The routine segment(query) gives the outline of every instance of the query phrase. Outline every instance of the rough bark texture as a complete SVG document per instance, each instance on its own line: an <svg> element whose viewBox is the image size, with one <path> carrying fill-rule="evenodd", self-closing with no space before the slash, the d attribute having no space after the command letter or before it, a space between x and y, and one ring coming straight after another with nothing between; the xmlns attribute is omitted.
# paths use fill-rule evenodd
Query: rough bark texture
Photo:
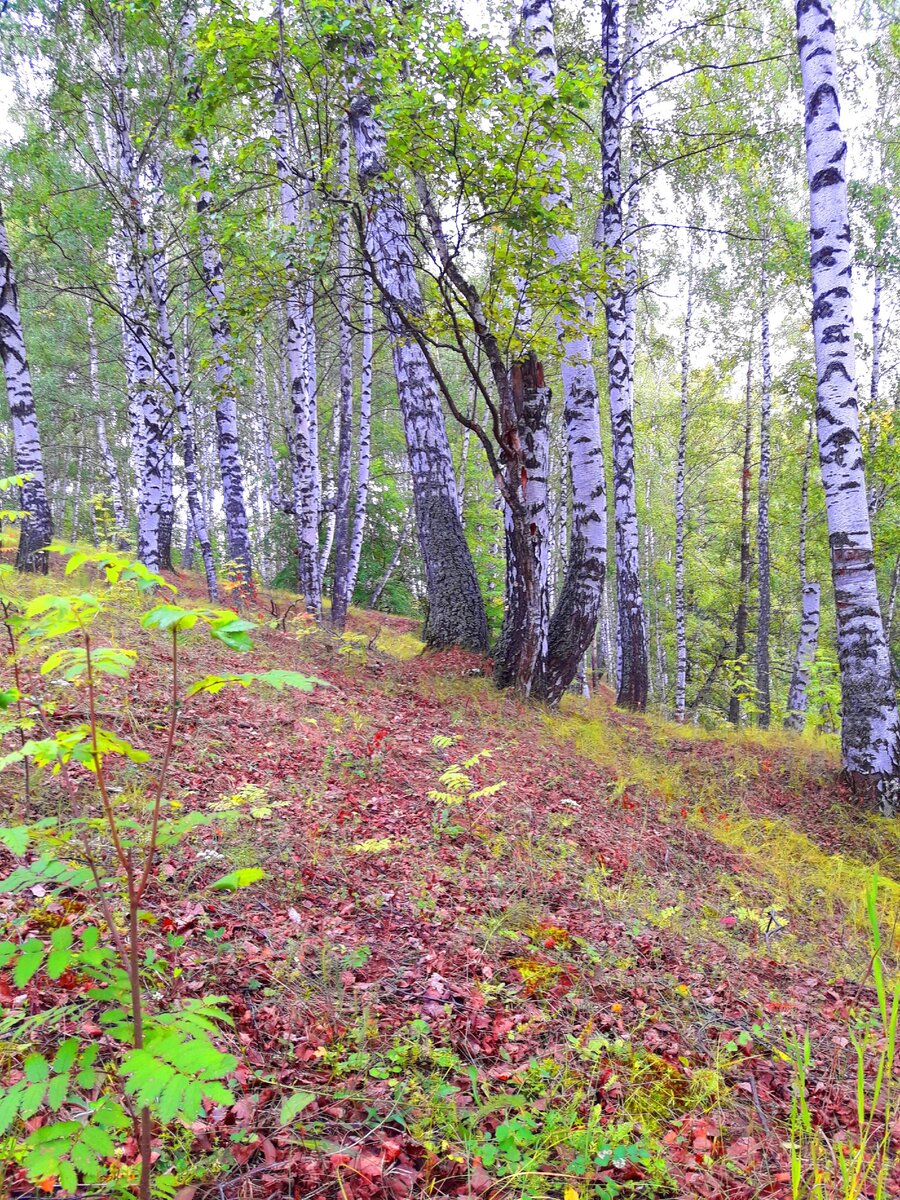
<svg viewBox="0 0 900 1200"><path fill-rule="evenodd" d="M232 367L230 326L225 304L224 270L220 251L209 230L212 195L209 189L211 173L208 143L205 137L199 134L192 141L191 163L195 178L201 188L196 207L200 223L201 261L209 328L215 354L213 391L226 532L226 555L234 573L238 595L250 595L253 590L251 553L238 434L237 401ZM199 99L199 84L194 78L194 57L193 48L195 15L190 4L185 10L181 28L184 51L185 81L191 102Z"/></svg>
<svg viewBox="0 0 900 1200"><path fill-rule="evenodd" d="M29 515L22 520L16 564L18 570L47 574L49 557L45 549L53 537L53 524L45 483L42 451L19 306L17 288L3 214L0 208L0 356L2 360L13 435L13 452L16 473L30 475L21 488L21 507Z"/></svg>
<svg viewBox="0 0 900 1200"><path fill-rule="evenodd" d="M752 567L750 521L752 434L752 359L749 358L745 397L744 444L741 477L741 499L739 593L735 622L734 661L735 679L729 700L728 719L732 724L739 725L741 716L741 692L745 682L746 637L749 609L749 601Z"/></svg>
<svg viewBox="0 0 900 1200"><path fill-rule="evenodd" d="M425 639L430 646L458 645L482 653L488 650L488 627L475 571L460 519L452 460L438 388L422 348L408 334L402 313L414 320L422 317L423 305L415 268L403 200L387 179L385 134L374 116L371 98L357 93L350 106L351 129L354 137L359 184L367 203L366 252L374 270L391 339L395 374L408 451L418 532L426 578L428 605Z"/></svg>
<svg viewBox="0 0 900 1200"><path fill-rule="evenodd" d="M761 319L761 360L762 378L760 420L760 450L758 480L757 542L758 564L758 611L756 653L757 720L761 727L768 727L771 717L769 644L771 612L771 595L769 529L770 449L771 382L768 305L764 280Z"/></svg>
<svg viewBox="0 0 900 1200"><path fill-rule="evenodd" d="M815 658L820 620L820 587L818 583L808 583L803 586L802 601L802 621L796 654L791 677L786 717L784 723L785 727L799 731L804 728L808 701L808 688L811 667Z"/></svg>
<svg viewBox="0 0 900 1200"><path fill-rule="evenodd" d="M900 724L878 597L859 429L851 286L851 239L845 169L846 147L840 124L834 27L828 0L798 0L795 10L805 105L805 133L810 202L813 323L817 377L817 418L820 461L826 502L837 625L837 637L842 689L842 749L846 771L866 787L878 779L882 811L893 813L897 807L896 777L900 758Z"/></svg>
<svg viewBox="0 0 900 1200"><path fill-rule="evenodd" d="M91 399L97 422L97 442L101 465L107 481L108 494L114 524L113 537L119 549L124 548L127 528L118 467L110 446L102 404L99 371L99 353L92 305L89 299L86 304L89 357L89 371Z"/></svg>
<svg viewBox="0 0 900 1200"><path fill-rule="evenodd" d="M687 293L682 348L679 433L677 452L675 492L675 608L676 670L674 711L675 719L680 723L685 720L688 660L685 588L685 550L686 516L684 504L689 406L690 343L693 305L693 243L689 252Z"/></svg>
<svg viewBox="0 0 900 1200"><path fill-rule="evenodd" d="M621 185L621 138L623 101L618 0L602 0L602 38L605 75L602 118L602 145L603 205L595 241L604 246L607 253L608 290L605 304L607 331L607 354L613 449L613 472L615 503L615 542L619 672L618 704L641 711L646 707L648 687L648 662L639 567L639 540L634 459L634 435L628 337L626 278L619 259L623 240Z"/></svg>
<svg viewBox="0 0 900 1200"><path fill-rule="evenodd" d="M549 623L546 657L536 680L535 694L549 703L556 704L572 681L594 637L602 599L606 570L607 538L605 478L599 420L599 395L593 367L591 340L583 331L588 322L588 303L579 290L571 298L577 307L577 316L556 314L556 330L563 350L562 369L564 400L564 414L572 487L572 522L566 573L558 601ZM527 40L537 59L531 74L539 94L555 95L558 70L551 0L524 0L522 11ZM559 170L559 191L544 198L546 208L572 207L563 148L551 145L546 153L550 164ZM548 247L554 266L575 263L580 252L576 233L569 231L550 236Z"/></svg>

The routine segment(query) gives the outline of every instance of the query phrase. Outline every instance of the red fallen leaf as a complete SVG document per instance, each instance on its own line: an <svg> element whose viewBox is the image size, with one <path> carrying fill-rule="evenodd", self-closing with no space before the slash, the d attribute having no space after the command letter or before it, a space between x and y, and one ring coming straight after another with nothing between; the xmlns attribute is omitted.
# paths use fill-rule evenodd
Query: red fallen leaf
<svg viewBox="0 0 900 1200"><path fill-rule="evenodd" d="M402 1142L397 1138L385 1138L381 1144L381 1149L385 1162L389 1163L395 1161L400 1155L403 1149Z"/></svg>
<svg viewBox="0 0 900 1200"><path fill-rule="evenodd" d="M399 1166L391 1171L385 1178L384 1185L395 1200L405 1200L411 1193L416 1181L417 1173L412 1166Z"/></svg>
<svg viewBox="0 0 900 1200"><path fill-rule="evenodd" d="M476 1162L471 1169L469 1180L469 1187L471 1192L478 1195L488 1190L493 1184L493 1179L478 1161Z"/></svg>
<svg viewBox="0 0 900 1200"><path fill-rule="evenodd" d="M351 1167L370 1180L380 1179L383 1173L384 1161L383 1157L370 1151L361 1151L352 1162Z"/></svg>
<svg viewBox="0 0 900 1200"><path fill-rule="evenodd" d="M733 916L729 916L720 919L720 924L724 926L729 927L736 925L736 918Z"/></svg>
<svg viewBox="0 0 900 1200"><path fill-rule="evenodd" d="M251 1142L245 1143L236 1143L231 1146L231 1152L238 1166L244 1166L256 1152L260 1145L260 1139L256 1136Z"/></svg>

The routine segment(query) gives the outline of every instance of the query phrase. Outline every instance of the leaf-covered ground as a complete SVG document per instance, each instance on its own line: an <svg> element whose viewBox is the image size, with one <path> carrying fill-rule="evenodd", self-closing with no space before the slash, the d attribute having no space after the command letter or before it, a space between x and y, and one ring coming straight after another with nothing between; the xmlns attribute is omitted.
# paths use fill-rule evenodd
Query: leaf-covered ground
<svg viewBox="0 0 900 1200"><path fill-rule="evenodd" d="M146 936L177 970L166 1002L211 993L226 995L235 1026L221 1041L240 1056L232 1106L211 1108L189 1128L157 1137L158 1169L172 1173L181 1197L399 1199L423 1196L538 1197L671 1196L790 1197L790 1117L797 1037L810 1036L809 1109L832 1152L856 1130L856 1058L852 1042L875 1005L863 891L878 864L883 928L892 934L900 903L900 838L892 827L855 811L840 789L833 750L784 735L709 733L616 711L607 695L568 699L554 716L495 691L476 660L458 654L420 655L411 621L354 613L352 637L337 642L289 615L282 629L261 603L256 648L236 669L299 668L327 682L310 694L234 691L194 698L183 710L167 802L178 810L235 808L239 820L201 830L175 853L161 855L147 903L155 919ZM158 750L165 719L166 643L142 633L140 666L104 719L137 744ZM37 976L21 994L0 976L0 1004L37 1010L74 999L79 981ZM235 655L189 634L185 648L184 677L235 668ZM231 896L208 888L228 870L263 867L265 879ZM4 900L8 915L46 925L48 906L38 895ZM447 768L468 762L469 786ZM186 939L176 952L165 943L171 931Z"/></svg>

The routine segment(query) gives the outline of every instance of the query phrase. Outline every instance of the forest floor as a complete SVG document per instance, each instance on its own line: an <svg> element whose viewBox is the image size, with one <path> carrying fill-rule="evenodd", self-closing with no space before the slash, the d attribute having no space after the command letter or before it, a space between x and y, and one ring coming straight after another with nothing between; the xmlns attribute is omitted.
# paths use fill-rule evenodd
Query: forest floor
<svg viewBox="0 0 900 1200"><path fill-rule="evenodd" d="M186 811L233 805L238 822L201 828L176 851L164 850L146 904L159 922L146 935L180 968L169 998L222 994L235 1023L221 1044L239 1055L232 1105L210 1106L202 1121L157 1137L158 1170L170 1173L180 1198L322 1197L326 1200L400 1200L422 1196L602 1198L612 1196L790 1197L792 1140L801 1155L805 1189L817 1146L824 1195L851 1195L835 1181L842 1152L858 1141L856 1039L879 1045L865 889L877 865L882 926L892 938L900 903L900 832L849 805L830 746L777 732L709 732L618 711L605 691L588 701L570 696L555 715L495 691L478 660L459 653L422 654L412 620L354 611L351 635L337 641L288 615L282 626L261 603L254 649L236 669L300 669L326 682L311 693L234 691L192 699L181 717L168 801ZM163 738L167 642L142 632L139 663L115 718L130 740L152 748ZM184 677L235 668L234 655L214 642L186 636ZM19 998L0 974L0 1003L46 1007L72 998L39 974ZM268 873L258 884L229 896L207 889L224 871L257 865ZM805 1034L809 1035L806 1094L815 1135L804 1142L796 1105ZM181 601L202 599L194 582L180 575ZM282 1105L292 1095L295 1116L281 1124ZM464 762L469 784L444 772ZM883 1194L900 1194L897 1167ZM186 939L176 951L165 940L172 931Z"/></svg>

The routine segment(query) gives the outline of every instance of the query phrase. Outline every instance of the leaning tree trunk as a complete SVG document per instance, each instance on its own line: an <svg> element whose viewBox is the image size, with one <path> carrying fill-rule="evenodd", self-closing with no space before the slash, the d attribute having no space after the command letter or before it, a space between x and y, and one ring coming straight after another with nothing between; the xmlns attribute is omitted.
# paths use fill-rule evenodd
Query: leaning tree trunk
<svg viewBox="0 0 900 1200"><path fill-rule="evenodd" d="M208 144L205 136L197 132L192 141L192 166L200 191L196 206L199 221L202 271L209 327L215 358L213 394L214 398L219 464L222 482L226 536L226 554L235 576L238 594L244 597L251 595L253 590L251 554L239 442L236 388L232 365L231 329L225 305L224 271L220 251L208 229L208 216L213 202L209 187L211 173ZM196 107L201 88L194 77L194 49L195 12L190 3L185 9L180 30L184 44L184 76L189 102Z"/></svg>
<svg viewBox="0 0 900 1200"><path fill-rule="evenodd" d="M621 189L621 142L623 94L619 44L619 0L602 0L602 37L605 73L602 118L602 154L603 202L595 242L606 248L608 287L606 305L608 377L612 428L619 674L618 704L641 711L646 707L648 687L648 662L639 567L639 540L634 459L634 435L629 363L626 280L620 260L623 237Z"/></svg>
<svg viewBox="0 0 900 1200"><path fill-rule="evenodd" d="M387 177L386 135L374 116L372 98L358 93L350 104L350 121L355 143L358 178L366 203L366 254L381 293L383 310L391 339L395 374L409 457L419 542L425 571L428 605L425 638L430 647L457 645L482 653L488 650L487 620L475 570L460 520L453 464L437 384L421 346L409 333L406 321L422 319L423 304L414 262L404 202Z"/></svg>
<svg viewBox="0 0 900 1200"><path fill-rule="evenodd" d="M399 533L393 554L381 578L373 590L368 603L369 609L375 609L400 560L407 539L412 527L413 519L410 515Z"/></svg>
<svg viewBox="0 0 900 1200"><path fill-rule="evenodd" d="M811 256L819 453L827 512L842 691L842 745L844 765L851 779L867 790L876 782L883 812L893 814L897 808L900 725L888 650L879 604L859 428L851 285L852 250L845 169L846 143L841 132L834 29L829 0L798 0L796 7L798 40L805 104L805 133L810 200Z"/></svg>
<svg viewBox="0 0 900 1200"><path fill-rule="evenodd" d="M680 413L675 486L675 605L676 671L674 714L676 722L683 723L685 718L688 658L687 653L687 632L685 590L685 548L686 516L684 503L689 404L690 343L693 303L693 241L689 250L687 292L683 336L681 367Z"/></svg>
<svg viewBox="0 0 900 1200"><path fill-rule="evenodd" d="M757 546L758 550L758 613L756 651L756 677L758 722L761 727L768 728L771 717L769 642L771 611L770 551L769 540L770 434L771 396L771 369L769 347L768 303L764 277L761 319L761 356L762 378L760 420L760 452L758 478Z"/></svg>
<svg viewBox="0 0 900 1200"><path fill-rule="evenodd" d="M740 555L739 596L735 622L734 665L735 676L729 701L728 718L732 724L739 725L741 715L741 691L746 682L746 640L752 567L750 521L752 434L752 358L748 353L748 366L745 399L744 434L744 443L741 478Z"/></svg>
<svg viewBox="0 0 900 1200"><path fill-rule="evenodd" d="M18 294L3 215L0 207L0 355L2 359L13 434L13 449L16 474L29 476L21 486L21 506L28 515L22 521L16 564L20 571L47 574L49 558L46 548L53 538L53 523L45 485L42 452L18 300Z"/></svg>
<svg viewBox="0 0 900 1200"><path fill-rule="evenodd" d="M572 681L594 637L602 599L606 568L607 537L605 479L599 420L599 396L593 367L591 339L584 331L588 323L588 303L580 289L569 296L578 313L574 318L557 313L556 330L563 349L562 367L565 424L572 484L572 523L566 572L559 599L549 623L545 661L535 681L535 695L551 704L557 703ZM556 95L557 66L552 0L524 0L522 12L528 42L536 58L530 73L539 95ZM557 191L544 197L545 208L573 207L563 147L551 146L547 152L548 164L558 172ZM575 264L579 254L578 236L572 231L551 235L547 244L555 268Z"/></svg>
<svg viewBox="0 0 900 1200"><path fill-rule="evenodd" d="M344 629L349 601L349 574L351 551L350 503L353 417L352 343L350 269L350 218L349 207L350 162L349 129L347 118L342 117L339 128L338 188L341 206L338 216L338 257L337 278L339 333L339 426L337 476L335 495L335 532L331 624L339 632Z"/></svg>

